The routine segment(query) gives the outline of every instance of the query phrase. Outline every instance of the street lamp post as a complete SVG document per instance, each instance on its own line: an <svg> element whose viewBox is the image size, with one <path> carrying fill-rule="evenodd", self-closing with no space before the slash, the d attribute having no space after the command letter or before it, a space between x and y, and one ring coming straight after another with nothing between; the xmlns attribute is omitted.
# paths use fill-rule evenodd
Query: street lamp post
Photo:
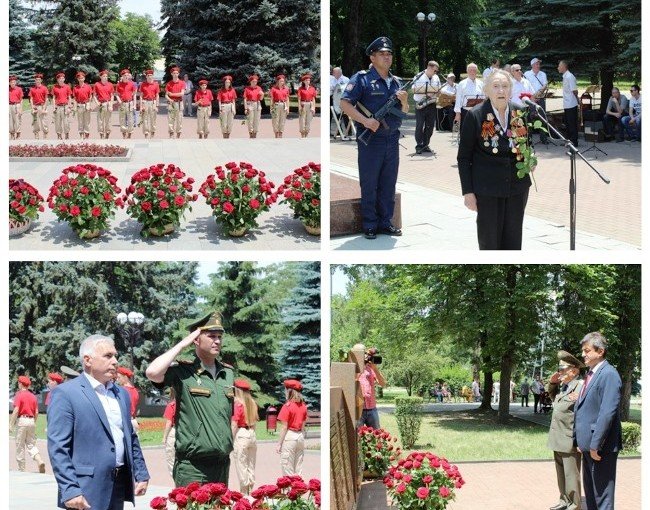
<svg viewBox="0 0 650 510"><path fill-rule="evenodd" d="M144 315L138 312L131 311L127 314L123 312L119 313L115 318L118 331L123 340L128 343L130 358L130 369L134 371L134 357L133 350L134 346L138 341L144 329Z"/></svg>
<svg viewBox="0 0 650 510"><path fill-rule="evenodd" d="M420 70L425 69L427 64L427 57L426 53L427 49L427 36L436 18L435 14L431 12L425 15L423 12L418 12L416 16L420 32Z"/></svg>

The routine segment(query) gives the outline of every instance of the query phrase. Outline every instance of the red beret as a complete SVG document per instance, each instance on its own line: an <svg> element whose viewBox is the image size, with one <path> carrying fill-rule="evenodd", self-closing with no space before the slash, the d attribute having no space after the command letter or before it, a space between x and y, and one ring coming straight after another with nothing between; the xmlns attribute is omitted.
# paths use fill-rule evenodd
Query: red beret
<svg viewBox="0 0 650 510"><path fill-rule="evenodd" d="M29 387L31 384L31 380L26 376L19 376L18 378L18 382L23 385L27 387Z"/></svg>
<svg viewBox="0 0 650 510"><path fill-rule="evenodd" d="M150 69L149 69L144 72L145 76L154 75L154 71Z"/></svg>
<svg viewBox="0 0 650 510"><path fill-rule="evenodd" d="M275 79L276 82L282 79L283 80L285 79L285 75L281 74L280 74L276 76Z"/></svg>
<svg viewBox="0 0 650 510"><path fill-rule="evenodd" d="M202 79L198 81L199 85L205 84L207 85L209 83L208 80L204 79Z"/></svg>
<svg viewBox="0 0 650 510"><path fill-rule="evenodd" d="M180 68L177 66L172 66L170 69L170 73L176 72L180 73Z"/></svg>
<svg viewBox="0 0 650 510"><path fill-rule="evenodd" d="M301 81L303 81L307 79L311 79L312 78L312 74L310 73L306 73L301 76Z"/></svg>
<svg viewBox="0 0 650 510"><path fill-rule="evenodd" d="M123 76L127 74L130 74L130 70L128 69L122 69L120 72L120 76Z"/></svg>
<svg viewBox="0 0 650 510"><path fill-rule="evenodd" d="M118 370L118 373L123 375L129 378L132 378L134 374L133 373L131 370L125 367L118 367L117 372Z"/></svg>
<svg viewBox="0 0 650 510"><path fill-rule="evenodd" d="M83 77L84 77L85 79L86 73L82 71L78 71L76 74L76 78Z"/></svg>
<svg viewBox="0 0 650 510"><path fill-rule="evenodd" d="M13 75L10 75L9 77L9 81L16 81L18 80L17 76Z"/></svg>
<svg viewBox="0 0 650 510"><path fill-rule="evenodd" d="M250 391L251 387L250 383L247 381L243 379L235 379L234 382L234 387L244 390Z"/></svg>
<svg viewBox="0 0 650 510"><path fill-rule="evenodd" d="M108 76L108 74L109 74L107 70L103 70L99 72L99 75L100 77L106 75L104 76Z"/></svg>
<svg viewBox="0 0 650 510"><path fill-rule="evenodd" d="M64 379L63 378L60 374L56 373L49 373L48 375L48 379L49 379L56 382L60 384L62 383Z"/></svg>
<svg viewBox="0 0 650 510"><path fill-rule="evenodd" d="M254 80L260 81L259 80L259 76L258 76L255 74L248 76L248 81L249 83Z"/></svg>
<svg viewBox="0 0 650 510"><path fill-rule="evenodd" d="M226 80L228 80L232 82L233 81L233 77L231 75L227 75L222 78L222 79L225 83Z"/></svg>
<svg viewBox="0 0 650 510"><path fill-rule="evenodd" d="M60 77L64 77L65 79L65 73L63 72L58 72L56 75L56 77L57 81Z"/></svg>
<svg viewBox="0 0 650 510"><path fill-rule="evenodd" d="M293 379L289 379L284 381L284 384L285 388L289 389L293 389L297 391L301 391L303 388L302 384L300 381Z"/></svg>
<svg viewBox="0 0 650 510"><path fill-rule="evenodd" d="M38 73L36 74L35 74L34 78L36 79L41 78L39 79L43 79L43 75L42 73Z"/></svg>

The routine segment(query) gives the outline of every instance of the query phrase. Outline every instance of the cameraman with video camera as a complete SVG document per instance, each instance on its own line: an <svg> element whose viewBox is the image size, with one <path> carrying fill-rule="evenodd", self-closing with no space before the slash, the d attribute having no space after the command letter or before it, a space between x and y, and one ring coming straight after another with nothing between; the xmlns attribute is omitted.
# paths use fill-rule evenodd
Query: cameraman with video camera
<svg viewBox="0 0 650 510"><path fill-rule="evenodd" d="M359 377L359 381L361 388L364 401L363 410L358 426L366 425L376 429L380 429L379 416L376 406L375 383L382 387L386 387L386 380L377 366L382 363L382 357L377 355L377 348L368 348L364 354L364 368Z"/></svg>

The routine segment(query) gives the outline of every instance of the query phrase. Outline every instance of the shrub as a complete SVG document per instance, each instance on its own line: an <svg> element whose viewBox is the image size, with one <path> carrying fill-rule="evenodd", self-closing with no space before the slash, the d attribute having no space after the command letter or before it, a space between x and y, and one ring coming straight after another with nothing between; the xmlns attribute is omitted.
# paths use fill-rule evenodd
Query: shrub
<svg viewBox="0 0 650 510"><path fill-rule="evenodd" d="M398 458L401 452L399 447L393 444L398 438L392 437L389 433L382 429L377 429L367 426L361 426L358 430L358 434L360 439L361 451L364 463L364 470L374 475L384 475L387 471L389 465Z"/></svg>
<svg viewBox="0 0 650 510"><path fill-rule="evenodd" d="M422 419L421 408L423 401L422 397L397 397L395 400L395 415L403 447L406 449L411 449L418 439Z"/></svg>
<svg viewBox="0 0 650 510"><path fill-rule="evenodd" d="M628 451L637 451L641 443L641 427L639 424L631 422L622 422L622 436L623 450Z"/></svg>

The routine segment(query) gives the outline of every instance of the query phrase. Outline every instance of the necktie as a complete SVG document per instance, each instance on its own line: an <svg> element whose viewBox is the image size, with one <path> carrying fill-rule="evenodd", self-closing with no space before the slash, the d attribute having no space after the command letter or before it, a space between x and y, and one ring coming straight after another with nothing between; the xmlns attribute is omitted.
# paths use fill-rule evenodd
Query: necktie
<svg viewBox="0 0 650 510"><path fill-rule="evenodd" d="M590 368L586 376L581 390L580 397L582 399L586 391L586 389L588 385L593 374L593 372Z"/></svg>

